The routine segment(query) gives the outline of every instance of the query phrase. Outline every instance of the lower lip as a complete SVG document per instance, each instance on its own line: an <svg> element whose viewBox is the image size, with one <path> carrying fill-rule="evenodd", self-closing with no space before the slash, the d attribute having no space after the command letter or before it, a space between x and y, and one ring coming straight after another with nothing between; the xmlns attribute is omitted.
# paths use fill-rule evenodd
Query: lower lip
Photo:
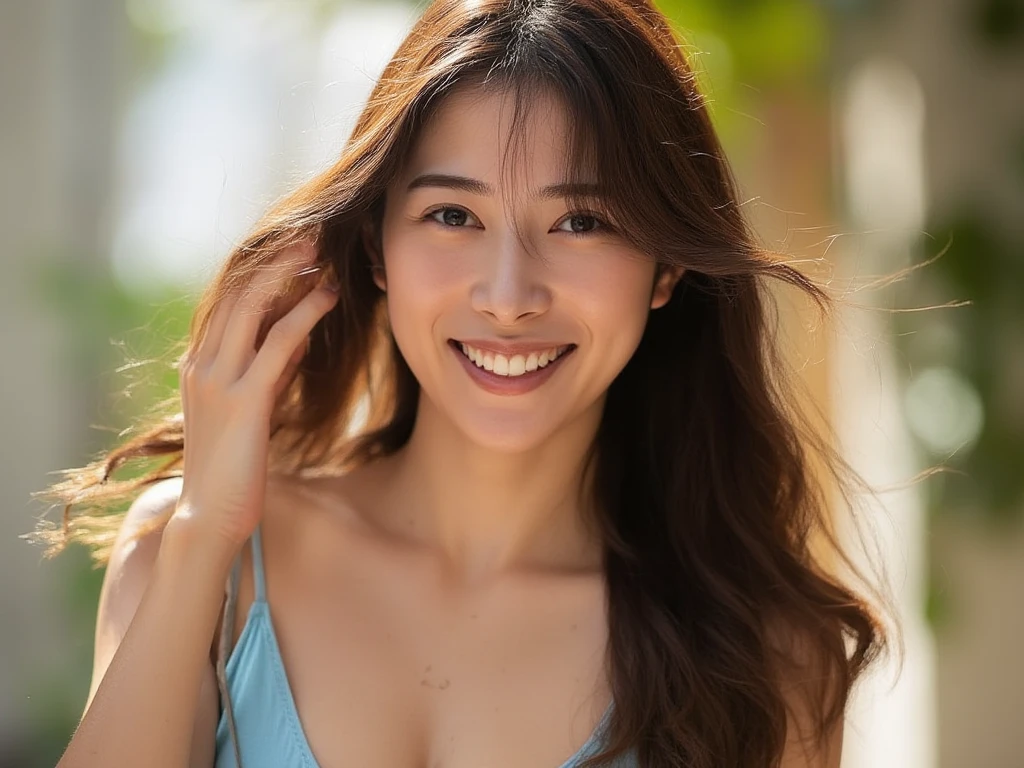
<svg viewBox="0 0 1024 768"><path fill-rule="evenodd" d="M552 376L557 368L575 351L576 347L572 345L554 361L544 367L513 377L496 374L478 366L463 354L458 342L451 340L449 346L460 361L463 367L474 381L487 392L498 395L517 395L529 392L540 386Z"/></svg>

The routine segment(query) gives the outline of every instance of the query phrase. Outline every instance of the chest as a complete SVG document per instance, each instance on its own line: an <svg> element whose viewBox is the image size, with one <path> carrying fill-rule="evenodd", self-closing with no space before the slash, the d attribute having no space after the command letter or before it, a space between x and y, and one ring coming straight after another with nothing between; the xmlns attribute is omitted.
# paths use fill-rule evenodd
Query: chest
<svg viewBox="0 0 1024 768"><path fill-rule="evenodd" d="M508 580L476 590L453 590L421 561L390 558L368 544L345 540L284 541L264 536L263 553L267 601L290 690L307 741L321 768L356 766L397 768L560 767L589 739L609 701L604 662L607 635L603 585L600 580L575 577L552 580ZM252 558L244 558L236 639L252 596Z"/></svg>

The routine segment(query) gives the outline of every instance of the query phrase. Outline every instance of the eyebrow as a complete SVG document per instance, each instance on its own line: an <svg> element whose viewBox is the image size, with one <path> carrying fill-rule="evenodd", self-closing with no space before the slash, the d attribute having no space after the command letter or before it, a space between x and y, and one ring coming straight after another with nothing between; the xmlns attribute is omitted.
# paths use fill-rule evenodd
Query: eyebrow
<svg viewBox="0 0 1024 768"><path fill-rule="evenodd" d="M417 188L432 187L455 189L482 196L493 196L494 191L491 186L482 181L468 177L448 174L429 173L417 176L408 185L407 192ZM559 199L569 197L574 193L579 196L596 198L602 196L599 185L592 183L575 184L567 182L560 182L543 187L539 192L540 199Z"/></svg>

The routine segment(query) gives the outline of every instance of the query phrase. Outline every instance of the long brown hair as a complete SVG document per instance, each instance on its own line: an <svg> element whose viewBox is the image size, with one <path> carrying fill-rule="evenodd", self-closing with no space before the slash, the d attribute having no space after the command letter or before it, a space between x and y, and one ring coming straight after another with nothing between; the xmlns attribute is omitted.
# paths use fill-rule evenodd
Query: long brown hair
<svg viewBox="0 0 1024 768"><path fill-rule="evenodd" d="M275 204L227 261L201 298L192 320L190 340L202 337L216 303L280 250L307 239L316 243L320 268L339 277L342 298L314 330L301 372L279 404L271 444L271 471L299 473L352 467L398 450L410 437L420 388L390 336L369 243L379 234L386 189L402 168L421 128L455 87L495 88L514 96L516 125L521 126L539 87L559 96L571 129L567 182L598 181L600 213L631 246L660 263L686 268L667 306L651 313L637 351L610 387L599 432L588 456L599 525L605 543L610 627L608 666L615 704L604 751L584 765L634 749L643 767L777 766L788 734L782 686L799 646L807 700L819 742L843 716L852 685L887 645L887 631L875 612L884 602L837 542L827 501L831 493L851 510L862 483L803 409L774 333L772 285L795 287L825 313L833 300L820 284L758 245L741 212L734 181L676 32L651 3L637 0L439 0L428 7L385 68L337 163ZM183 442L180 406L175 397L172 412L159 417L88 467L71 470L46 493L65 504L63 526L45 531L53 554L71 539L85 542L102 562L119 525L121 514L71 514L71 505L109 506L160 479L180 474ZM166 458L160 467L130 481L114 481L111 474L131 460ZM594 211L595 200L581 196L568 204Z"/></svg>

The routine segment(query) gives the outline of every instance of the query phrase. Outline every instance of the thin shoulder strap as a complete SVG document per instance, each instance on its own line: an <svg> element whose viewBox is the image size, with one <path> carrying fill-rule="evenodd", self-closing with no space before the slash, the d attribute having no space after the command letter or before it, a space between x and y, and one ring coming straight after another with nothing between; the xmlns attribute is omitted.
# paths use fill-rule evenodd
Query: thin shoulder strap
<svg viewBox="0 0 1024 768"><path fill-rule="evenodd" d="M266 594L262 544L261 535L261 525L258 523L251 537L254 587L254 600L257 602L265 602Z"/></svg>
<svg viewBox="0 0 1024 768"><path fill-rule="evenodd" d="M242 768L240 746L226 674L226 666L234 629L238 589L241 571L241 551L235 558L225 586L226 597L222 616L216 666L216 675L222 703L224 710L237 768ZM265 579L264 575L260 527L258 523L250 538L254 581L254 601L265 602Z"/></svg>
<svg viewBox="0 0 1024 768"><path fill-rule="evenodd" d="M234 629L238 590L241 568L241 552L235 559L225 587L226 596L220 631L216 667L216 674L221 700L224 710L237 768L242 768L240 748L226 673L226 664Z"/></svg>

